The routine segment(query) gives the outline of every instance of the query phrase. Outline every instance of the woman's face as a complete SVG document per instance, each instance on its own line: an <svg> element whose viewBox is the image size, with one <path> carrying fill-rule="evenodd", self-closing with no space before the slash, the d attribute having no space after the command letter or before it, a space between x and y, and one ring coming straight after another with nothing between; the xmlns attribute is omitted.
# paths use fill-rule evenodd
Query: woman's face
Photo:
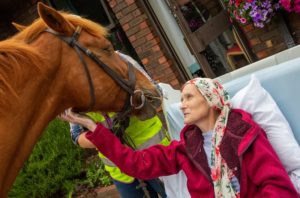
<svg viewBox="0 0 300 198"><path fill-rule="evenodd" d="M208 104L206 100L199 91L194 84L186 84L182 91L181 102L181 109L184 115L184 123L187 124L191 125L192 124L196 124L200 123L208 118L210 111L211 113L211 108Z"/></svg>

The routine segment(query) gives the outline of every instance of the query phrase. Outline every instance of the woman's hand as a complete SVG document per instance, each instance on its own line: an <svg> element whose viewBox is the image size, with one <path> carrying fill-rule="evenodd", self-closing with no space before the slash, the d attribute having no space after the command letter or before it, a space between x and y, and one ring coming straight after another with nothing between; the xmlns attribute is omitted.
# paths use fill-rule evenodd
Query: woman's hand
<svg viewBox="0 0 300 198"><path fill-rule="evenodd" d="M67 121L71 123L78 124L86 128L91 131L93 131L95 130L97 126L95 122L90 118L87 116L83 115L73 112L71 108L70 108L66 110L61 114L57 117L64 121Z"/></svg>

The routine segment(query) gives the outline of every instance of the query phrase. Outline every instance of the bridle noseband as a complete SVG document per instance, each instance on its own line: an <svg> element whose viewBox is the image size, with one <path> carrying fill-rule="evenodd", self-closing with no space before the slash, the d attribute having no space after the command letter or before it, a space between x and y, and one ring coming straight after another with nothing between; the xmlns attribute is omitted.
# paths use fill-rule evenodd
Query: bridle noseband
<svg viewBox="0 0 300 198"><path fill-rule="evenodd" d="M89 112L94 106L96 101L94 87L90 73L86 62L84 59L83 54L87 55L90 58L98 64L117 84L129 94L129 96L123 107L122 112L128 114L131 110L131 106L135 109L140 109L144 106L145 102L145 98L144 94L142 90L135 90L136 79L133 66L130 62L126 61L128 66L128 80L125 80L121 75L117 73L104 63L91 51L85 47L81 45L78 41L82 28L77 26L75 31L71 37L64 36L49 28L45 30L45 31L54 35L61 39L63 41L67 43L70 47L74 48L79 58L83 65L85 72L87 76L90 90L90 102L88 110ZM132 101L132 97L137 93L141 93L141 98L142 102L139 106L135 106Z"/></svg>

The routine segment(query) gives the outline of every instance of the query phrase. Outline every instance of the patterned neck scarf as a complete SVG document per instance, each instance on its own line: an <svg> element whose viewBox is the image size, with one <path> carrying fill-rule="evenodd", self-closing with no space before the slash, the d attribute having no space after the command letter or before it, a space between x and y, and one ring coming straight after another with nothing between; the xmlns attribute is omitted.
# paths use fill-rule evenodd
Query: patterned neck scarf
<svg viewBox="0 0 300 198"><path fill-rule="evenodd" d="M239 193L236 193L231 184L231 178L234 176L232 171L228 167L225 161L222 157L220 153L220 145L225 132L226 127L231 105L229 101L229 95L219 82L215 80L206 78L196 78L189 81L185 84L194 84L207 101L209 106L220 111L220 114L217 119L214 128L214 133L212 139L211 167L211 177L213 181L215 197L217 198L221 197L232 198L239 197Z"/></svg>

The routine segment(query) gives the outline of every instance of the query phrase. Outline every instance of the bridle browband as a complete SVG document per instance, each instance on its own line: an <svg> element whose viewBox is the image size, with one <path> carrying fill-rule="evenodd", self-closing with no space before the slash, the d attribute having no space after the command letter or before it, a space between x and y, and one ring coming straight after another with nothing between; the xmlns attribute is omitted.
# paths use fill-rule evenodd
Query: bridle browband
<svg viewBox="0 0 300 198"><path fill-rule="evenodd" d="M88 110L89 112L94 106L96 101L95 96L94 86L92 80L86 61L84 59L83 54L87 55L90 58L98 64L117 84L129 94L129 96L123 107L122 112L127 115L131 110L131 107L138 109L142 108L145 103L145 97L143 91L139 90L135 90L136 79L135 77L133 65L130 62L126 61L128 68L128 80L126 80L99 59L93 52L81 45L78 41L82 28L79 26L77 26L74 33L71 37L64 36L49 28L45 30L45 31L54 35L61 39L63 41L67 43L70 47L74 48L79 58L83 65L85 72L87 76L90 90L90 102ZM139 106L134 106L132 99L135 93L141 93L142 102Z"/></svg>

